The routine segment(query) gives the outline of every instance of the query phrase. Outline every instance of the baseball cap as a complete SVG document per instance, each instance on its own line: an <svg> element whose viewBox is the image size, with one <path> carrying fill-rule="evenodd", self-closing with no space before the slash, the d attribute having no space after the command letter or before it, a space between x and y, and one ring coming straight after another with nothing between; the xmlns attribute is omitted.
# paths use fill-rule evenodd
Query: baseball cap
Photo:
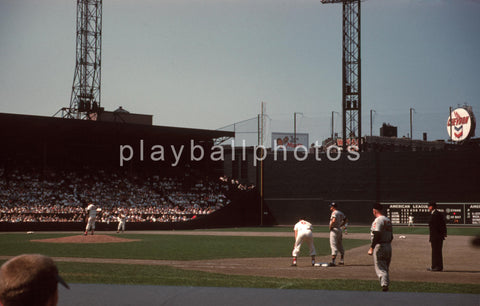
<svg viewBox="0 0 480 306"><path fill-rule="evenodd" d="M330 207L337 207L337 204L335 202L331 202L329 206Z"/></svg>
<svg viewBox="0 0 480 306"><path fill-rule="evenodd" d="M58 269L54 262L50 257L38 254L24 254L15 257L9 260L2 265L0 269L0 300L22 299L26 301L30 299L36 299L42 296L48 296L56 290L58 282L67 289L71 289L68 285L58 273Z"/></svg>
<svg viewBox="0 0 480 306"><path fill-rule="evenodd" d="M373 209L375 209L379 211L383 210L383 205L379 203L375 203L373 206Z"/></svg>

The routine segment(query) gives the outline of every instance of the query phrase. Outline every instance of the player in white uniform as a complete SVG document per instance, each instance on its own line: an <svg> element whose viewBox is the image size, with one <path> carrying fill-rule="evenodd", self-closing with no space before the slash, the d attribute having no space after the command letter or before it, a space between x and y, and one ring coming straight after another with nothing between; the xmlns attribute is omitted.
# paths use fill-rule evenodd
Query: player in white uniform
<svg viewBox="0 0 480 306"><path fill-rule="evenodd" d="M367 255L373 255L376 274L379 278L382 287L382 291L388 291L389 285L389 269L392 253L391 242L393 239L393 233L391 221L387 217L382 214L383 205L376 203L373 208L373 214L376 218L372 224L371 231L371 237L372 243Z"/></svg>
<svg viewBox="0 0 480 306"><path fill-rule="evenodd" d="M89 203L89 204L86 209L86 211L88 219L84 235L87 235L89 230L91 230L91 233L93 236L95 228L95 223L97 212L97 208L93 203Z"/></svg>
<svg viewBox="0 0 480 306"><path fill-rule="evenodd" d="M312 230L313 228L311 223L302 219L294 225L295 238L295 242L294 247L292 253L293 259L292 266L297 266L297 257L300 252L300 248L304 240L309 245L311 260L312 258L312 266L316 265L315 264L315 257L316 253L313 241L313 235Z"/></svg>
<svg viewBox="0 0 480 306"><path fill-rule="evenodd" d="M345 252L343 246L343 242L342 231L341 227L345 225L348 221L344 214L341 211L337 210L337 205L333 201L330 205L330 210L332 211L330 219L329 227L330 231L330 245L332 253L332 260L330 264L331 266L335 266L336 258L339 252L341 257L339 265L344 265L344 256Z"/></svg>
<svg viewBox="0 0 480 306"><path fill-rule="evenodd" d="M348 232L348 222L346 222L343 227L343 231L347 236Z"/></svg>
<svg viewBox="0 0 480 306"><path fill-rule="evenodd" d="M408 218L408 227L412 226L413 228L414 224L414 218L411 214Z"/></svg>
<svg viewBox="0 0 480 306"><path fill-rule="evenodd" d="M125 230L126 217L123 213L118 216L117 217L118 222L119 222L117 230L117 232L118 234L121 230L122 232L122 234Z"/></svg>

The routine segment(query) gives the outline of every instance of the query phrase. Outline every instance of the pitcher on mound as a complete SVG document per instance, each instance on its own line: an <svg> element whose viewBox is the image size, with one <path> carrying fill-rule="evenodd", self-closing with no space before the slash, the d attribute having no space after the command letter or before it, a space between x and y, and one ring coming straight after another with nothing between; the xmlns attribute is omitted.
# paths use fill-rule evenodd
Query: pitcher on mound
<svg viewBox="0 0 480 306"><path fill-rule="evenodd" d="M89 230L93 236L95 228L95 223L97 212L97 206L90 202L86 209L86 213L88 218L87 220L87 224L86 226L84 235L87 235Z"/></svg>

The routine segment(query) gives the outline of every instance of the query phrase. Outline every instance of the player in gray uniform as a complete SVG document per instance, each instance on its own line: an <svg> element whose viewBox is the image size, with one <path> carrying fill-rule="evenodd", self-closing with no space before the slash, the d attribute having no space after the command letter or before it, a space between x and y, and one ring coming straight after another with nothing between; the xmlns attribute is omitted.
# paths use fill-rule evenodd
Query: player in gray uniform
<svg viewBox="0 0 480 306"><path fill-rule="evenodd" d="M393 239L393 233L391 221L385 216L382 213L383 206L377 202L373 208L373 214L376 218L372 224L371 231L371 237L372 243L367 255L373 255L375 269L376 273L379 278L382 287L382 291L388 291L389 287L389 269L392 253L391 242Z"/></svg>
<svg viewBox="0 0 480 306"><path fill-rule="evenodd" d="M330 245L332 253L332 260L330 264L331 266L335 266L336 262L336 258L339 252L341 257L339 265L344 265L344 256L345 252L343 246L343 242L342 231L341 227L345 225L348 221L344 214L341 211L337 210L337 206L335 202L330 203L330 210L332 211L330 219L329 227L330 231Z"/></svg>

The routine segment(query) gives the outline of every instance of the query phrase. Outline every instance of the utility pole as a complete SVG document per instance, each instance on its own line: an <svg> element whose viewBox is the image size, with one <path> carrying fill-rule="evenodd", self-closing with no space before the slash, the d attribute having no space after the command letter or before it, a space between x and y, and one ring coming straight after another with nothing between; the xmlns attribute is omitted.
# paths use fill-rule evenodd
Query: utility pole
<svg viewBox="0 0 480 306"><path fill-rule="evenodd" d="M262 149L262 158L260 161L260 225L263 226L264 203L264 154L266 154L267 153L263 150L264 146L264 127L265 129L264 121L264 117L266 110L265 106L266 107L264 102L261 102L261 124L260 145L259 145Z"/></svg>
<svg viewBox="0 0 480 306"><path fill-rule="evenodd" d="M331 127L331 138L333 143L334 139L334 134L335 136L334 129L334 116L335 112L337 114L339 113L335 111L332 111L332 115L331 122L332 126Z"/></svg>
<svg viewBox="0 0 480 306"><path fill-rule="evenodd" d="M452 117L453 119L452 112L452 108L450 105L449 110L449 117L448 117L450 121L450 143L453 143L453 129L452 131L453 126L451 122Z"/></svg>
<svg viewBox="0 0 480 306"><path fill-rule="evenodd" d="M334 111L332 111L332 117L331 122L332 120L331 134L332 144L334 140Z"/></svg>
<svg viewBox="0 0 480 306"><path fill-rule="evenodd" d="M373 136L372 130L373 128L373 113L376 111L372 109L370 111L370 136Z"/></svg>
<svg viewBox="0 0 480 306"><path fill-rule="evenodd" d="M415 111L414 108L410 108L410 139L413 139L413 112Z"/></svg>
<svg viewBox="0 0 480 306"><path fill-rule="evenodd" d="M296 147L296 138L297 140L296 133L296 118L297 114L302 115L304 114L300 112L294 112L294 150Z"/></svg>

